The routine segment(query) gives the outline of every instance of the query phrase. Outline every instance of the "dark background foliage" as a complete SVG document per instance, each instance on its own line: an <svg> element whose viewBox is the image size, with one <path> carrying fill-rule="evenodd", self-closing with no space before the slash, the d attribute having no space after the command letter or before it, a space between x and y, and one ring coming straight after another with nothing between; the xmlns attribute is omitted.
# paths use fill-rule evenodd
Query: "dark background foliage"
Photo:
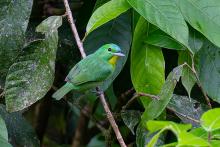
<svg viewBox="0 0 220 147"><path fill-rule="evenodd" d="M116 1L112 0L116 4L104 9L101 14L103 23L95 29L88 32L91 16L109 0L69 0L75 23L87 54L91 54L104 44L112 42L118 44L127 56L118 62L114 75L105 81L102 86L107 100L127 146L145 146L152 138L154 134L149 135L149 131L156 132L153 128L147 129L153 119L170 121L178 123L190 123L195 128L204 125L200 121L201 115L212 107L219 107L220 97L219 85L220 69L219 28L220 22L216 19L220 17L209 8L215 4L220 8L220 3L216 0L212 0L203 7L193 7L194 0L183 1L179 0L154 1L118 0L118 7L122 6L123 10L118 10ZM94 93L83 94L72 92L59 101L52 99L51 95L64 84L64 80L70 69L82 59L65 15L65 9L62 0L14 0L4 0L0 5L0 89L1 95L0 114L5 122L8 132L6 143L0 139L0 144L8 145L7 138L12 146L71 146L75 147L82 146L94 147L99 146L119 146L113 131L109 124L102 106ZM169 130L158 138L157 145L176 142L180 136L175 137ZM160 101L147 97L146 94L153 94L159 97ZM52 23L48 19L44 21L48 16L62 16L53 19ZM208 138L207 132L203 130L193 130L203 134ZM116 14L112 17L105 19L108 13ZM211 15L204 16L201 10ZM42 21L46 23L38 26ZM186 134L185 138L190 138ZM133 97L137 98L130 101Z"/></svg>

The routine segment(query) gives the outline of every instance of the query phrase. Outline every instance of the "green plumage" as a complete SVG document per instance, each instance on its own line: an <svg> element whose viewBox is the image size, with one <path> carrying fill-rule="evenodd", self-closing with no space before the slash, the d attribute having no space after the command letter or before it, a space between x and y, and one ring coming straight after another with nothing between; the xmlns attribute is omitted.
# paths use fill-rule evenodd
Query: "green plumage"
<svg viewBox="0 0 220 147"><path fill-rule="evenodd" d="M115 69L115 65L114 65L110 62L109 61L115 56L124 56L122 55L121 50L117 45L113 44L106 44L100 48L94 53L88 56L84 59L77 63L71 70L67 76L65 80L67 83L55 92L52 97L58 100L60 99L70 91L72 90L81 91L85 91L93 88L98 86L113 73Z"/></svg>

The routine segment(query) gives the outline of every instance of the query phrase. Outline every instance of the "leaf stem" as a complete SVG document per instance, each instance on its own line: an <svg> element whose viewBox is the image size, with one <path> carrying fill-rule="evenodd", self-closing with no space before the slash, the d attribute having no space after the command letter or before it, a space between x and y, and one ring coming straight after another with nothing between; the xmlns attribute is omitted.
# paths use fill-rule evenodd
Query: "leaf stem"
<svg viewBox="0 0 220 147"><path fill-rule="evenodd" d="M198 85L202 92L204 96L206 101L209 108L212 109L212 106L209 98L203 88L201 83L199 79L199 77L195 69L195 65L192 54L191 56L192 62L192 67L191 67L186 63L185 65L192 71L196 78L197 82Z"/></svg>
<svg viewBox="0 0 220 147"><path fill-rule="evenodd" d="M208 140L209 144L211 140L211 133L212 132L208 131Z"/></svg>
<svg viewBox="0 0 220 147"><path fill-rule="evenodd" d="M113 116L105 99L105 97L103 91L99 91L101 90L97 87L97 93L99 93L99 97L101 102L102 102L104 108L107 115L107 117L114 131L118 141L120 143L121 147L126 147L126 145L124 141L117 125ZM82 57L85 58L86 58L86 54L84 49L83 46L81 39L80 39L74 22L73 18L72 13L69 6L68 0L63 0L66 10L67 17L69 22L76 41L78 47L80 51Z"/></svg>

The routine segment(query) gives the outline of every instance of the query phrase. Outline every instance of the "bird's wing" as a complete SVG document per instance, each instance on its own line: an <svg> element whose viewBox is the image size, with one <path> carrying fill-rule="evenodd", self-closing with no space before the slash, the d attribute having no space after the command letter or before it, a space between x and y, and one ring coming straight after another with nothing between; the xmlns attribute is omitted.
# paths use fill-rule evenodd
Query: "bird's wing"
<svg viewBox="0 0 220 147"><path fill-rule="evenodd" d="M113 69L110 64L109 64L98 58L96 58L93 56L94 57L89 57L85 59L83 59L81 63L80 61L70 72L67 76L67 81L68 81L74 84L74 85L78 85L83 84L89 82L101 82L107 78L113 71Z"/></svg>

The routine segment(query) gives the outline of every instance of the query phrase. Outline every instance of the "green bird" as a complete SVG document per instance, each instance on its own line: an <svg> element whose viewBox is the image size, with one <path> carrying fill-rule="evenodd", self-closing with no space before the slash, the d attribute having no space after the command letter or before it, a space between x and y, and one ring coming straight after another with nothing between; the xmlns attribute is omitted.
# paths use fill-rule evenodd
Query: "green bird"
<svg viewBox="0 0 220 147"><path fill-rule="evenodd" d="M102 84L105 79L112 75L115 70L116 62L117 64L118 57L125 56L121 51L120 47L118 45L114 44L110 43L112 44L106 44L101 47L94 53L90 55L83 59L74 66L69 73L65 79L66 83L65 85L64 85L51 96L57 100L59 100L65 95L72 90L81 91L81 92L89 90L98 86Z"/></svg>

